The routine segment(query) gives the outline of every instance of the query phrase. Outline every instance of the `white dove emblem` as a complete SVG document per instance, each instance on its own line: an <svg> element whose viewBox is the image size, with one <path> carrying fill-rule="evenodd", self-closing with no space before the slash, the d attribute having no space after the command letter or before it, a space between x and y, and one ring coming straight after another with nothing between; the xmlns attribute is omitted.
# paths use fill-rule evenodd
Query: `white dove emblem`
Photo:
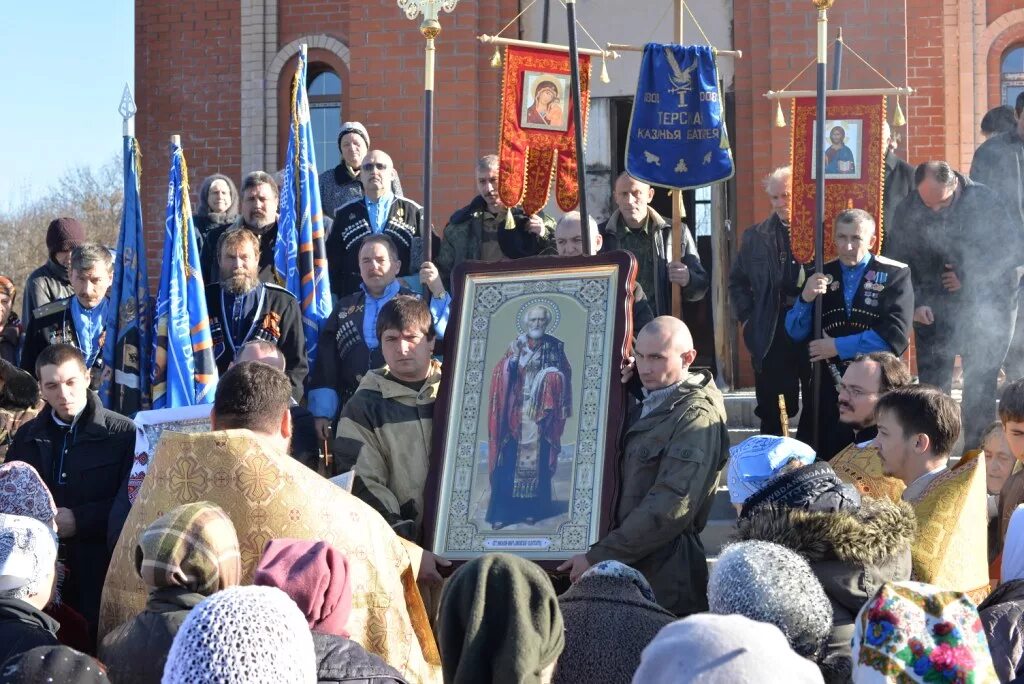
<svg viewBox="0 0 1024 684"><path fill-rule="evenodd" d="M679 107L686 107L685 97L689 92L693 90L693 73L696 69L698 64L696 60L686 69L681 69L671 48L666 47L665 52L666 58L673 73L670 77L670 81L673 85L669 92L679 95L680 100Z"/></svg>

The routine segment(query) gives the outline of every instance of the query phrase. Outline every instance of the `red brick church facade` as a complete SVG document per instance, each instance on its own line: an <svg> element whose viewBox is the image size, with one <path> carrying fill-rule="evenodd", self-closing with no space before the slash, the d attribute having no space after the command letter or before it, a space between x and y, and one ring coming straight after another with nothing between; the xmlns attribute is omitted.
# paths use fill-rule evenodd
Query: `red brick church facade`
<svg viewBox="0 0 1024 684"><path fill-rule="evenodd" d="M366 123L374 145L392 154L409 198L421 200L423 43L416 21L407 20L394 1L346 2L319 0L136 0L136 96L139 108L136 130L143 152L143 206L149 240L150 273L159 273L166 186L167 143L171 134L181 134L193 188L209 173L222 172L237 180L253 169L275 170L282 165L289 85L299 44L308 43L312 77L332 72L341 88L326 97L329 115ZM1024 22L1019 0L905 0L900 4L874 0L839 0L829 14L833 27L842 26L846 42L892 82L916 89L903 106L910 126L898 131L905 142L900 150L912 163L944 157L966 171L979 140L978 125L984 112L1024 86ZM774 106L762 93L785 86L813 57L816 15L811 2L736 0L731 5L733 46L745 52L725 90L735 93L735 126L731 134L737 167L730 218L739 231L766 216L770 208L757 180L771 169L789 161L789 129L774 128ZM437 224L473 196L472 161L496 148L500 71L489 66L492 49L477 42L476 35L496 32L521 10L516 0L462 1L453 14L441 14L443 30L438 42L434 195L434 219ZM849 53L845 54L843 87L878 87L884 82ZM696 14L729 11L729 4L698 0L689 4ZM749 365L740 342L739 385L751 384ZM792 87L813 88L813 67ZM649 30L615 40L643 42ZM552 15L562 24L561 6L555 1ZM505 35L518 35L514 25Z"/></svg>

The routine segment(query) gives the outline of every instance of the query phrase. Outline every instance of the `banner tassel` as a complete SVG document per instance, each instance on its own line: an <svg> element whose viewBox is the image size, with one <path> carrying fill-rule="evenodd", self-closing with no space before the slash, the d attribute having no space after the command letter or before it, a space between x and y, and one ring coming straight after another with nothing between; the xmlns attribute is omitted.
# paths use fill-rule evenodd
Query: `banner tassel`
<svg viewBox="0 0 1024 684"><path fill-rule="evenodd" d="M785 128L787 126L785 117L783 111L781 107L781 102L777 101L777 109L775 117L775 127L781 128Z"/></svg>
<svg viewBox="0 0 1024 684"><path fill-rule="evenodd" d="M896 102L896 107L892 121L892 125L896 127L901 127L906 125L906 120L903 112L901 107L899 98L897 95Z"/></svg>
<svg viewBox="0 0 1024 684"><path fill-rule="evenodd" d="M500 49L496 46L494 52L490 61L490 66L493 68L500 68L502 64Z"/></svg>
<svg viewBox="0 0 1024 684"><path fill-rule="evenodd" d="M605 55L602 55L602 67L601 72L599 77L601 82L606 84L610 82L610 77L608 73L607 66L607 60Z"/></svg>

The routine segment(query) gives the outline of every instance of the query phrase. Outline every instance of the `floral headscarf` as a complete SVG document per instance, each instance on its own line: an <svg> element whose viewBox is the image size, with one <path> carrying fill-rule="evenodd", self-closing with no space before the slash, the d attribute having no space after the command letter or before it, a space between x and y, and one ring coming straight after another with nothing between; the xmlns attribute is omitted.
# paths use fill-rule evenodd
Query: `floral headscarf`
<svg viewBox="0 0 1024 684"><path fill-rule="evenodd" d="M18 460L0 465L0 513L28 517L39 521L48 527L53 528L57 510L54 500L47 486L33 466Z"/></svg>
<svg viewBox="0 0 1024 684"><path fill-rule="evenodd" d="M852 651L854 681L863 684L878 682L948 682L962 684L982 684L997 681L983 627L976 608L966 594L915 582L885 583L870 601L865 604L856 619Z"/></svg>

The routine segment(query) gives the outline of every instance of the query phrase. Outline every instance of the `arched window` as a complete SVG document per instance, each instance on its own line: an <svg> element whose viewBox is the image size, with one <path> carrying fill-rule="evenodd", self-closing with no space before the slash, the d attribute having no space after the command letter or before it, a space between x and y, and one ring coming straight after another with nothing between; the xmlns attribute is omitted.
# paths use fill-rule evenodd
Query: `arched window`
<svg viewBox="0 0 1024 684"><path fill-rule="evenodd" d="M331 69L322 69L317 72L313 72L307 85L317 167L320 172L336 166L340 160L340 154L337 143L337 138L341 125L342 82L338 75Z"/></svg>
<svg viewBox="0 0 1024 684"><path fill-rule="evenodd" d="M1024 45L1009 49L1003 56L1001 68L1001 84L1002 104L1014 107L1018 94L1024 91Z"/></svg>

